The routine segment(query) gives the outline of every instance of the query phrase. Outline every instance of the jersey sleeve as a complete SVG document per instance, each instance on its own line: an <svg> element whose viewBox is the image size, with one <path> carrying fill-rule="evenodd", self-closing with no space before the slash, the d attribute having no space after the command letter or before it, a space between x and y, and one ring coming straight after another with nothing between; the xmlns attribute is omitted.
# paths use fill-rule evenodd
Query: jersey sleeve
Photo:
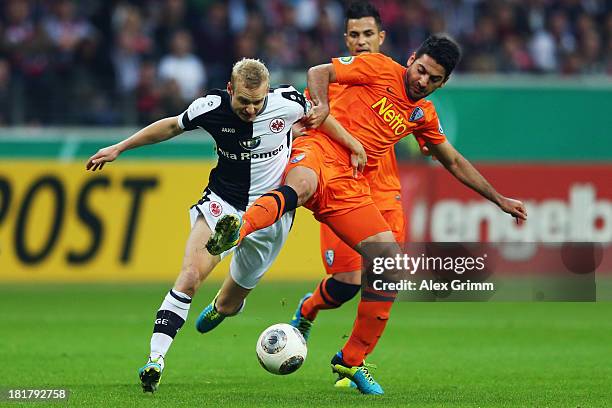
<svg viewBox="0 0 612 408"><path fill-rule="evenodd" d="M350 85L361 84L371 84L377 81L382 71L386 71L392 60L381 54L361 54L363 55L337 58L331 59L335 70L337 82L340 84Z"/></svg>
<svg viewBox="0 0 612 408"><path fill-rule="evenodd" d="M438 116L436 111L433 107L429 110L429 114L426 115L426 122L414 130L413 133L415 137L421 146L426 142L436 145L436 144L440 144L446 141L446 137L443 130Z"/></svg>
<svg viewBox="0 0 612 408"><path fill-rule="evenodd" d="M285 99L295 103L289 104L294 107L295 117L292 123L298 121L303 118L310 108L310 103L303 94L298 91L292 86L284 86L277 88L274 92L279 94Z"/></svg>
<svg viewBox="0 0 612 408"><path fill-rule="evenodd" d="M199 98L192 102L188 108L183 113L178 116L178 124L180 128L186 131L194 130L199 127L204 127L207 119L206 117L208 113L216 109L221 105L222 99L219 95L210 94L203 97Z"/></svg>

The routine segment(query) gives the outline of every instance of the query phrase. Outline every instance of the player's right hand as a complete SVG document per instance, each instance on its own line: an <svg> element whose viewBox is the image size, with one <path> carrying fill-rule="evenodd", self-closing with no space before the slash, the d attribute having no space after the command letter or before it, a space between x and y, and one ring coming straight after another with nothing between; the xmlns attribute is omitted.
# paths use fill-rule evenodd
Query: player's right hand
<svg viewBox="0 0 612 408"><path fill-rule="evenodd" d="M86 165L86 169L92 171L101 170L105 163L114 161L118 157L121 152L116 145L112 145L101 149L95 154L89 158Z"/></svg>
<svg viewBox="0 0 612 408"><path fill-rule="evenodd" d="M303 120L303 123L309 128L317 128L322 124L329 114L329 104L320 104L318 105L314 105L309 111Z"/></svg>
<svg viewBox="0 0 612 408"><path fill-rule="evenodd" d="M356 144L358 145L353 146L351 156L350 158L353 169L353 177L356 179L361 171L362 173L367 163L367 155L361 143Z"/></svg>

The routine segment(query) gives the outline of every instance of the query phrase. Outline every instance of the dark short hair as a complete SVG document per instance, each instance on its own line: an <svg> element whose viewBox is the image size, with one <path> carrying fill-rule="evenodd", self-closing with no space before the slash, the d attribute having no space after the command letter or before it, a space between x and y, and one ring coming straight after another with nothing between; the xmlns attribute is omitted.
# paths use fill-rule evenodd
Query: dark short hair
<svg viewBox="0 0 612 408"><path fill-rule="evenodd" d="M461 58L461 51L459 45L449 36L445 34L433 34L428 37L420 46L415 53L417 58L418 58L425 54L432 58L445 69L447 79Z"/></svg>
<svg viewBox="0 0 612 408"><path fill-rule="evenodd" d="M373 17L379 30L382 30L382 23L381 19L380 14L377 8L368 1L353 1L347 6L345 13L345 31L347 30L348 24L348 19L358 19L366 17Z"/></svg>

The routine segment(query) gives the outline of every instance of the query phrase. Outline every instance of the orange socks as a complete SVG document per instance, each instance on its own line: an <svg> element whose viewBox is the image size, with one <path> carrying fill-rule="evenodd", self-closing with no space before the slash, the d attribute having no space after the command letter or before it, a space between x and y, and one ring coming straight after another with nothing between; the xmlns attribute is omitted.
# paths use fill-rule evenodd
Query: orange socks
<svg viewBox="0 0 612 408"><path fill-rule="evenodd" d="M362 299L359 304L357 317L350 338L342 349L343 359L348 365L355 366L361 365L366 356L373 350L382 334L389 318L390 310L393 304L393 301L370 301Z"/></svg>
<svg viewBox="0 0 612 408"><path fill-rule="evenodd" d="M322 280L319 284L311 297L302 304L302 315L309 320L313 321L316 317L319 310L330 309L337 308L354 297L359 292L361 285L348 284L337 280L330 276Z"/></svg>
<svg viewBox="0 0 612 408"><path fill-rule="evenodd" d="M285 185L280 187L265 194L258 198L248 209L243 216L243 224L240 231L240 239L241 239L253 232L267 227L273 224L280 219L282 215L289 211L294 210L297 206L297 194L293 188Z"/></svg>

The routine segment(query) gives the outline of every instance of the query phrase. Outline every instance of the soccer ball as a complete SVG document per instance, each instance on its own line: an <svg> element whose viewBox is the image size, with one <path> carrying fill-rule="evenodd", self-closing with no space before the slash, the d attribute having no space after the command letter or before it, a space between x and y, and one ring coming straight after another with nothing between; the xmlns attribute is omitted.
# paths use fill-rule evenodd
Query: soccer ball
<svg viewBox="0 0 612 408"><path fill-rule="evenodd" d="M263 368L271 373L279 375L284 375L292 373L301 367L307 355L307 351L306 342L300 332L294 327L288 324L281 323L273 325L264 330L259 337L256 347L256 351L258 359Z"/></svg>

